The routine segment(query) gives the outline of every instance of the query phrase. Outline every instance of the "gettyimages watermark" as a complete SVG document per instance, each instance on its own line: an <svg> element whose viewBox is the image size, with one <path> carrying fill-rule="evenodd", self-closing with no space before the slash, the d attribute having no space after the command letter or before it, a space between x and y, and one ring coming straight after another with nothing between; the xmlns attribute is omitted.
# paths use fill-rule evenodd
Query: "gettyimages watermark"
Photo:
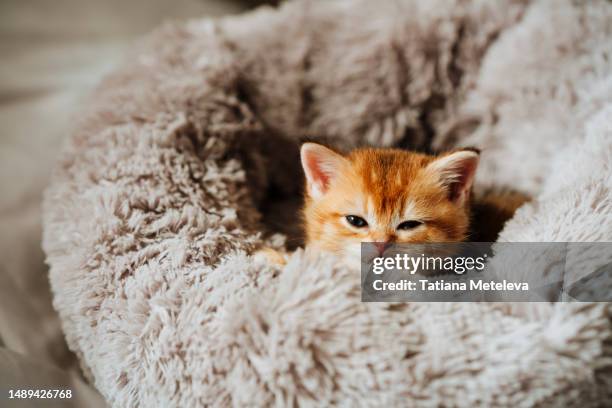
<svg viewBox="0 0 612 408"><path fill-rule="evenodd" d="M529 302L573 302L577 301L604 302L612 301L612 243L605 242L591 243L447 243L425 244L399 244L363 243L361 249L361 280L362 302L446 302L450 301Z"/></svg>

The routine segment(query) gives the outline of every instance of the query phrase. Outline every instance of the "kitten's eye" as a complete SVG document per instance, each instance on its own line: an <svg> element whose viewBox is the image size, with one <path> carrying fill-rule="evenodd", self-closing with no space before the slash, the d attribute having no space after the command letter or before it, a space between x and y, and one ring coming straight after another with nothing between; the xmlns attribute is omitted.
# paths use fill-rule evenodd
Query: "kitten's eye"
<svg viewBox="0 0 612 408"><path fill-rule="evenodd" d="M368 224L364 219L358 216L352 215L347 215L345 218L349 224L355 227L360 228L366 227Z"/></svg>
<svg viewBox="0 0 612 408"><path fill-rule="evenodd" d="M398 225L397 229L400 230L408 230L413 229L417 227L422 224L422 222L414 220L409 220L411 221L405 221Z"/></svg>

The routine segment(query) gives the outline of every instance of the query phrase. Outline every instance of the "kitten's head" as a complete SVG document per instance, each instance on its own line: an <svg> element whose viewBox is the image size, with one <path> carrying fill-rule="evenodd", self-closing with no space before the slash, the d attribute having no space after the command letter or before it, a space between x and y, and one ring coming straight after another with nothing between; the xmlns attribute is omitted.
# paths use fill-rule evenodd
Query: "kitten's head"
<svg viewBox="0 0 612 408"><path fill-rule="evenodd" d="M421 154L394 149L357 149L345 156L318 144L306 143L301 148L301 159L305 174L307 186L304 219L308 245L345 255L359 256L361 242L377 242L380 253L389 243L430 242L455 242L465 240L469 225L469 202L471 186L479 158L479 151L471 149L459 150L436 156Z"/></svg>

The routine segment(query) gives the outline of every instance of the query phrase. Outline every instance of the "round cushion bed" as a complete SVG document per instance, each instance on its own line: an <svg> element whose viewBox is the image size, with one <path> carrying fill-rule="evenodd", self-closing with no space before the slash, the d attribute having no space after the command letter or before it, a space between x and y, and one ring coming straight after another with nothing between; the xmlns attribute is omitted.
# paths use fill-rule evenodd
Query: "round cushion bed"
<svg viewBox="0 0 612 408"><path fill-rule="evenodd" d="M378 2L360 1L303 1L220 20L207 19L166 25L144 40L123 65L105 79L82 109L44 199L44 241L54 298L70 348L79 356L84 372L112 406L466 406L610 406L612 402L612 309L608 303L361 303L359 273L337 265L331 258L296 250L282 269L249 255L262 245L294 248L301 183L298 152L300 140L321 140L343 148L366 145L439 150L467 144L483 148L476 189L501 185L531 194L535 200L519 209L500 234L499 241L612 241L612 5L605 1L410 1Z"/></svg>

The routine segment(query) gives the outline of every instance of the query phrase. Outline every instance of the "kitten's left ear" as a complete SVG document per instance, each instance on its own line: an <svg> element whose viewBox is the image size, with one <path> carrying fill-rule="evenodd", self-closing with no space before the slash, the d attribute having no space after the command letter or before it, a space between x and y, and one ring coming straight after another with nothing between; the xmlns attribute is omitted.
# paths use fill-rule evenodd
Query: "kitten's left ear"
<svg viewBox="0 0 612 408"><path fill-rule="evenodd" d="M317 199L323 196L328 190L331 183L337 176L346 160L343 156L321 145L314 143L304 143L301 148L301 162L305 173L307 184L307 192L312 198Z"/></svg>
<svg viewBox="0 0 612 408"><path fill-rule="evenodd" d="M460 205L464 205L469 196L476 170L478 165L480 152L476 149L466 149L453 152L442 156L433 161L427 166L427 170L438 177L443 186L447 188L449 192L449 199L454 202Z"/></svg>

